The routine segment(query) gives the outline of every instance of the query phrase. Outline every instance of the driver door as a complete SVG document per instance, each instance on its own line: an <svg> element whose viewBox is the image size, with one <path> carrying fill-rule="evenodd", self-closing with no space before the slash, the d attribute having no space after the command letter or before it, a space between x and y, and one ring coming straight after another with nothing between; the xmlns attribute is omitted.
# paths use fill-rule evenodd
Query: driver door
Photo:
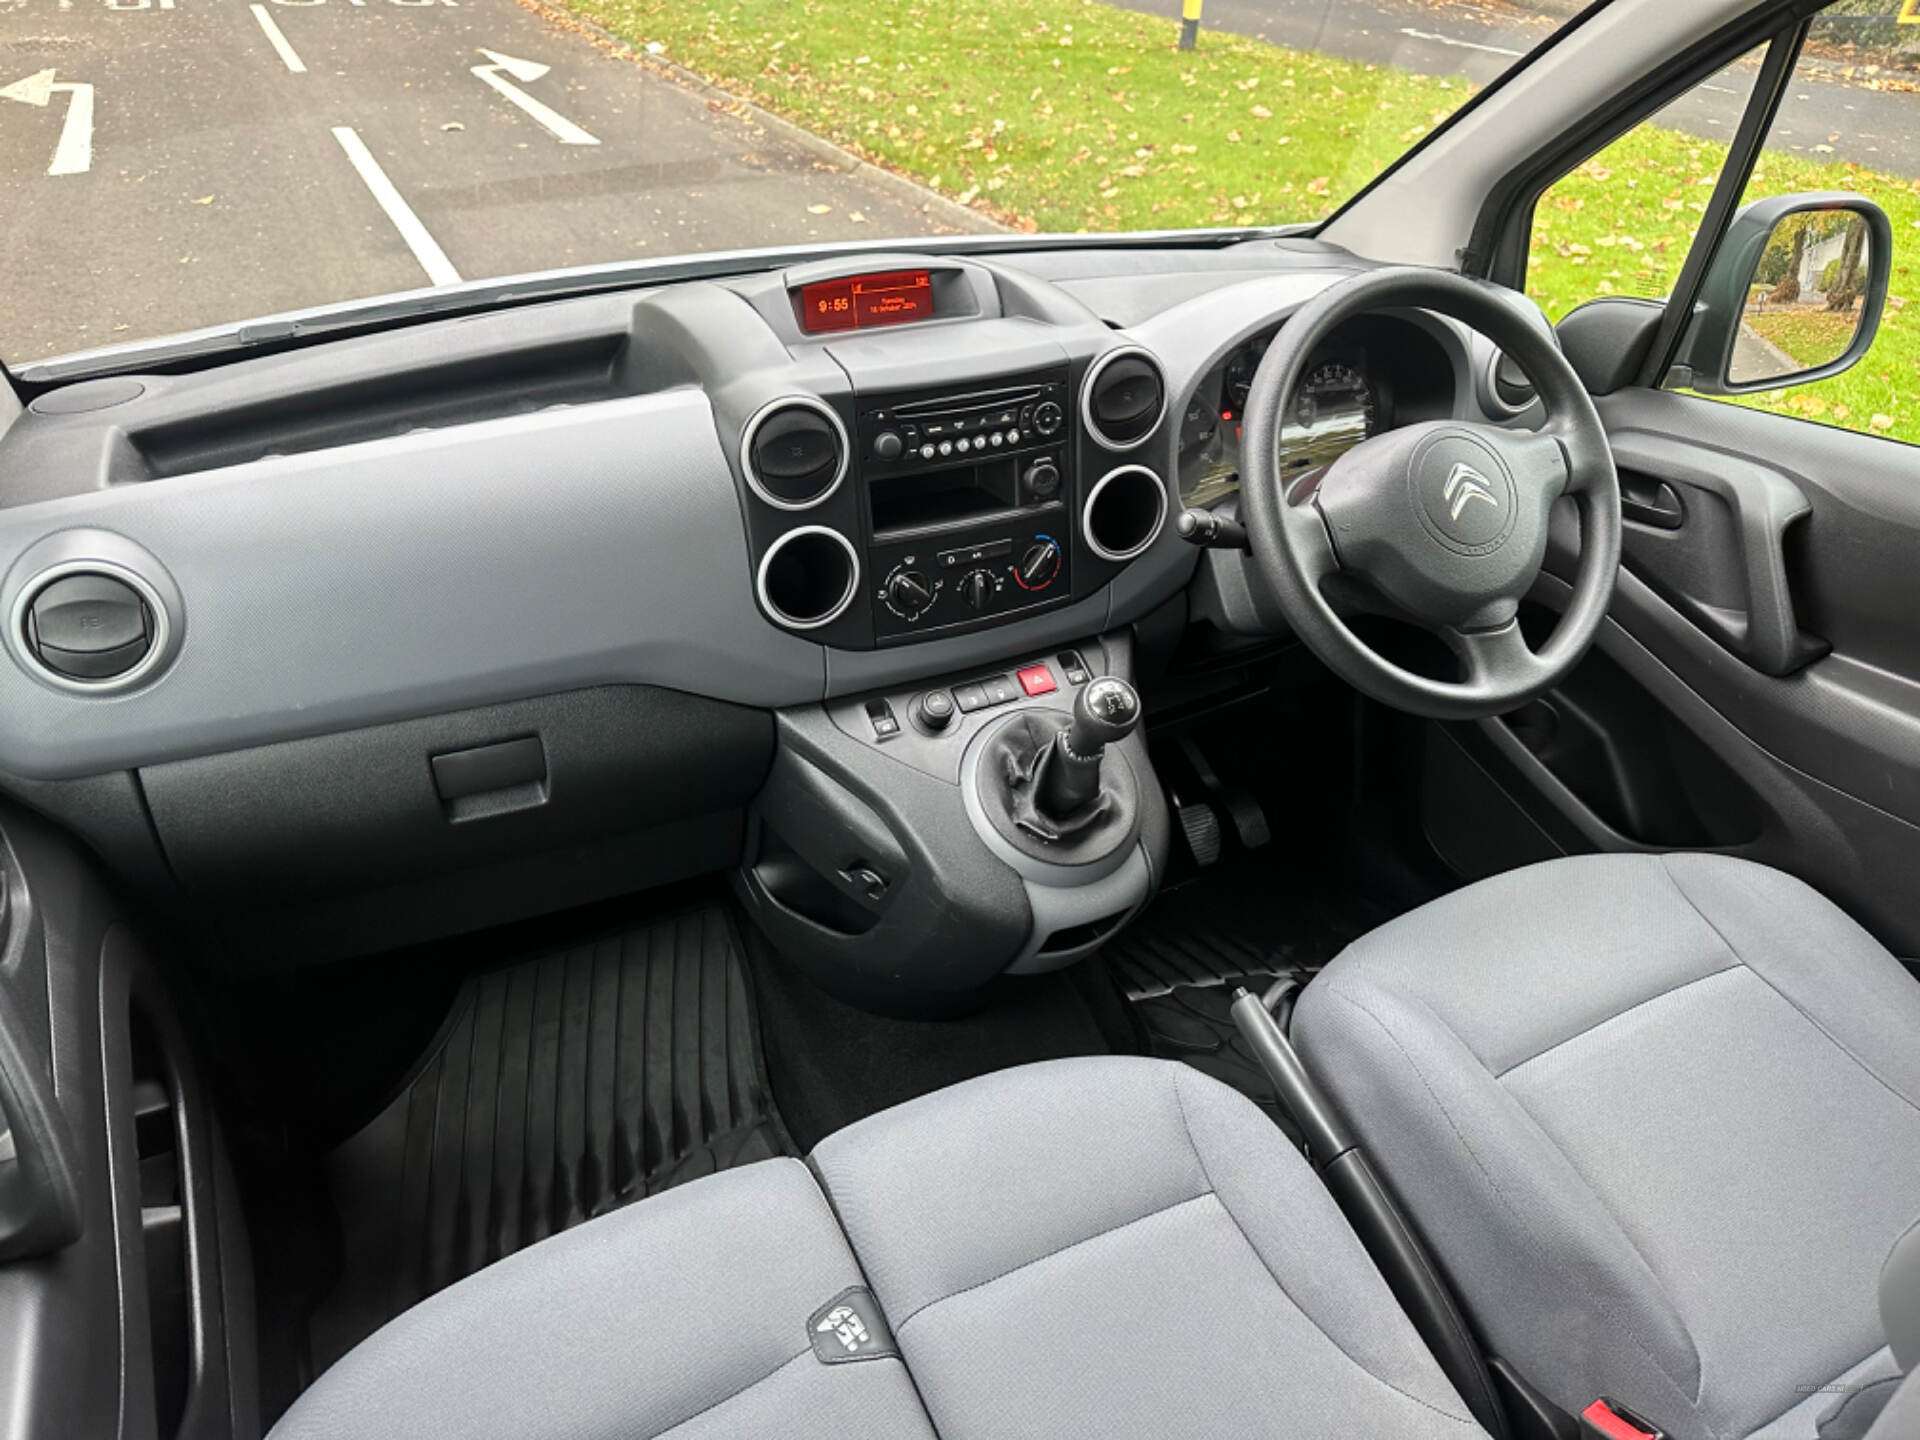
<svg viewBox="0 0 1920 1440"><path fill-rule="evenodd" d="M1818 17L1776 31L1651 115L1533 193L1531 223L1520 227L1527 288L1556 321L1563 348L1593 393L1619 466L1626 536L1617 593L1594 650L1563 687L1505 717L1430 731L1423 808L1430 836L1456 869L1473 876L1566 851L1699 849L1742 855L1796 872L1851 911L1897 954L1920 955L1920 570L1920 330L1900 312L1913 287L1912 235L1920 225L1920 157L1874 146L1871 132L1828 129L1833 117L1871 108L1879 123L1920 120L1920 92L1852 85L1826 63L1836 21ZM1870 296L1844 296L1842 226L1778 220L1764 242L1742 232L1789 193L1831 202L1839 189L1862 196L1889 216L1889 290L1876 325ZM1531 596L1536 620L1549 620L1567 585L1549 572ZM1701 341L1703 317L1717 307L1724 338L1718 360ZM1857 48L1876 37L1846 32Z"/></svg>

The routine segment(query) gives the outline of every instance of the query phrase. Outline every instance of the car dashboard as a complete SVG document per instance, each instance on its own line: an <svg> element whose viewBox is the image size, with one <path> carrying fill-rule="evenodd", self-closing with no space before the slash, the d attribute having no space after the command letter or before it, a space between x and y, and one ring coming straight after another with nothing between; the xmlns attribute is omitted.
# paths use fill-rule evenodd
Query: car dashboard
<svg viewBox="0 0 1920 1440"><path fill-rule="evenodd" d="M0 785L81 831L116 867L192 903L303 916L317 950L358 951L438 934L452 894L469 926L734 863L756 845L745 812L788 750L880 768L864 803L884 809L910 772L953 790L961 753L1022 667L1046 667L1067 702L1076 667L1120 664L1130 626L1196 609L1240 556L1196 551L1175 533L1182 505L1233 505L1240 474L1238 417L1258 356L1290 312L1364 263L1308 240L1254 240L1217 248L1135 246L847 256L485 312L189 369L123 374L44 389L0 436L0 609L10 620L0 672ZM1454 321L1412 312L1363 318L1332 338L1291 403L1284 466L1319 463L1369 433L1437 415L1528 421L1486 389L1494 356ZM112 655L61 635L63 580L119 597ZM937 738L915 717L930 683L987 698ZM812 857L828 878L863 871L837 855ZM413 885L419 902L362 903ZM810 925L833 909L793 900Z"/></svg>

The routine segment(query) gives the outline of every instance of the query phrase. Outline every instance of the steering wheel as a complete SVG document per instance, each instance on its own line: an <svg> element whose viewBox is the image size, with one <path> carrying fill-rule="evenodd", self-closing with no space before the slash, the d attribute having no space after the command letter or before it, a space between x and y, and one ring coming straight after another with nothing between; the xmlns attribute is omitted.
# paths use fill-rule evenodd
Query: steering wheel
<svg viewBox="0 0 1920 1440"><path fill-rule="evenodd" d="M1391 266L1332 285L1287 320L1264 355L1244 404L1241 518L1249 535L1255 596L1327 664L1357 688L1387 705L1436 719L1476 718L1511 710L1561 681L1584 654L1605 615L1617 574L1622 536L1618 481L1608 442L1592 401L1549 334L1490 289L1449 272ZM1414 306L1455 318L1487 336L1526 371L1544 402L1547 420L1537 433L1455 420L1415 423L1363 441L1325 467L1281 483L1279 433L1310 356L1338 324L1365 311ZM1439 635L1462 662L1463 679L1426 679L1386 659L1355 635L1322 592L1336 575L1359 580L1397 612ZM1571 600L1546 644L1534 652L1521 635L1516 610L1542 568L1552 507L1565 494L1578 506L1581 546Z"/></svg>

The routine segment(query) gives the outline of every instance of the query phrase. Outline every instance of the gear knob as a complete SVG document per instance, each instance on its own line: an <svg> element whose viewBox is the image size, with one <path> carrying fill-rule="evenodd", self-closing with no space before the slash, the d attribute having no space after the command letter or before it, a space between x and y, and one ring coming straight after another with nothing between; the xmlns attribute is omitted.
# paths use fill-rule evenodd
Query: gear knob
<svg viewBox="0 0 1920 1440"><path fill-rule="evenodd" d="M1141 703L1137 692L1126 682L1115 677L1097 677L1079 691L1075 698L1072 724L1066 738L1067 747L1077 756L1090 759L1099 756L1106 745L1123 740L1137 727L1141 714Z"/></svg>

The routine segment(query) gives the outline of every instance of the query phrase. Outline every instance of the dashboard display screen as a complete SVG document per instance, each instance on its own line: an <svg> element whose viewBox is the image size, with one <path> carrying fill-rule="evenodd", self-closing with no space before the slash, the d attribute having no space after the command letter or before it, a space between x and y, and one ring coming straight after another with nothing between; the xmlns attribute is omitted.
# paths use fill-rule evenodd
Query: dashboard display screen
<svg viewBox="0 0 1920 1440"><path fill-rule="evenodd" d="M929 270L912 270L871 274L804 285L799 292L802 328L808 333L834 332L904 323L933 318L933 294Z"/></svg>

